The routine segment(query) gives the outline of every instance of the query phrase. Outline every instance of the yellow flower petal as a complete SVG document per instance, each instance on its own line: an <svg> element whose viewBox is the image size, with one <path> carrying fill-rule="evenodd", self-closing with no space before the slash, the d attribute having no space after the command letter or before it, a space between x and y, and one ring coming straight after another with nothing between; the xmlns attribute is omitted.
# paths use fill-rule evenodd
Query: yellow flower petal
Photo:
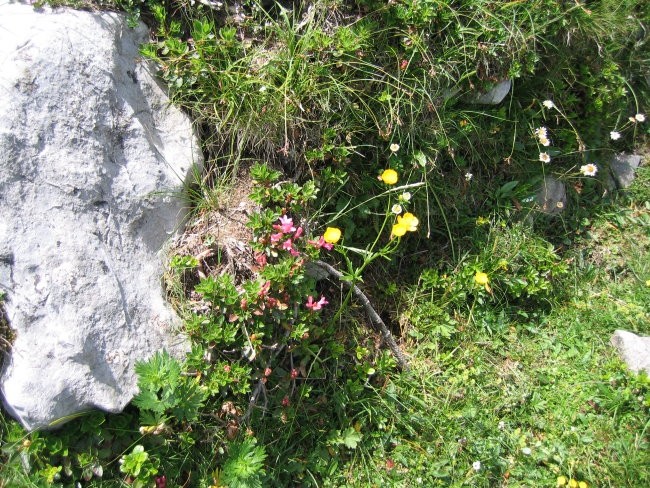
<svg viewBox="0 0 650 488"><path fill-rule="evenodd" d="M557 478L556 485L558 487L562 487L566 485L567 483L567 478L564 476L560 476Z"/></svg>
<svg viewBox="0 0 650 488"><path fill-rule="evenodd" d="M569 482L568 486L571 488L578 488L578 484L577 480L573 479L570 479Z"/></svg>
<svg viewBox="0 0 650 488"><path fill-rule="evenodd" d="M588 488L588 483L584 481L580 481L578 484L579 488Z"/></svg>
<svg viewBox="0 0 650 488"><path fill-rule="evenodd" d="M398 218L398 224L402 224L406 227L408 231L412 232L416 231L419 221L412 213L408 212Z"/></svg>
<svg viewBox="0 0 650 488"><path fill-rule="evenodd" d="M391 169L387 169L383 171L383 172L380 176L380 178L385 184L389 185L393 185L397 183L398 179L398 174L395 170Z"/></svg>
<svg viewBox="0 0 650 488"><path fill-rule="evenodd" d="M486 285L489 283L489 279L487 274L483 272L478 272L475 274L474 281L479 285Z"/></svg>
<svg viewBox="0 0 650 488"><path fill-rule="evenodd" d="M407 226L402 223L398 222L398 223L394 224L392 228L392 235L399 237L405 235L408 230Z"/></svg>
<svg viewBox="0 0 650 488"><path fill-rule="evenodd" d="M335 227L327 227L327 228L323 236L324 240L328 243L333 244L337 243L340 240L341 236L341 230Z"/></svg>

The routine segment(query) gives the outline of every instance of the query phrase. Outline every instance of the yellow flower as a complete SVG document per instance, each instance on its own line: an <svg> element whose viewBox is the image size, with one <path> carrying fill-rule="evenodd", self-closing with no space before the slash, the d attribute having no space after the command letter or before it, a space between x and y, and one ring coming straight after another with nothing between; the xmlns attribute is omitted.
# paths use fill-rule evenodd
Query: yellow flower
<svg viewBox="0 0 650 488"><path fill-rule="evenodd" d="M383 171L384 172L380 175L380 179L386 184L389 185L393 185L397 183L398 179L398 175L396 171L392 169L387 169Z"/></svg>
<svg viewBox="0 0 650 488"><path fill-rule="evenodd" d="M340 240L341 236L341 230L335 227L327 227L324 233L323 237L326 243L334 244L336 243Z"/></svg>
<svg viewBox="0 0 650 488"><path fill-rule="evenodd" d="M584 481L580 481L578 484L579 488L588 488L588 483Z"/></svg>
<svg viewBox="0 0 650 488"><path fill-rule="evenodd" d="M567 478L564 476L560 476L557 478L556 485L557 487L561 487L566 485L567 483Z"/></svg>
<svg viewBox="0 0 650 488"><path fill-rule="evenodd" d="M419 221L412 213L408 212L402 216L398 216L397 221L397 225L403 225L407 231L413 232L417 230L417 228Z"/></svg>
<svg viewBox="0 0 650 488"><path fill-rule="evenodd" d="M479 226L486 225L490 223L489 219L488 219L485 217L479 216L476 220L476 225Z"/></svg>
<svg viewBox="0 0 650 488"><path fill-rule="evenodd" d="M650 279L649 279L647 280L646 281L646 286L650 287Z"/></svg>
<svg viewBox="0 0 650 488"><path fill-rule="evenodd" d="M489 283L489 279L487 274L483 272L477 272L475 275L474 280L477 284L483 286L483 285L487 285Z"/></svg>
<svg viewBox="0 0 650 488"><path fill-rule="evenodd" d="M504 259L500 259L497 264L498 264L499 267L505 270L507 270L508 265L508 261Z"/></svg>
<svg viewBox="0 0 650 488"><path fill-rule="evenodd" d="M403 223L399 222L395 224L394 224L392 228L392 235L399 237L405 235L408 230L407 226Z"/></svg>
<svg viewBox="0 0 650 488"><path fill-rule="evenodd" d="M572 479L569 480L569 482L568 486L571 488L578 488L578 481L572 478Z"/></svg>

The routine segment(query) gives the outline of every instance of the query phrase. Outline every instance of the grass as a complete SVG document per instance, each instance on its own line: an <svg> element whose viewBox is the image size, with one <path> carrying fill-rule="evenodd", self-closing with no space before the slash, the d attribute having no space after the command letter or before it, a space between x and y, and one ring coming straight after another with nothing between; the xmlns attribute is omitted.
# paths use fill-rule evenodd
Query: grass
<svg viewBox="0 0 650 488"><path fill-rule="evenodd" d="M629 373L608 343L613 330L621 328L643 334L650 332L648 272L650 239L647 222L648 210L631 205L630 209L610 209L593 219L590 235L565 258L570 267L551 311L508 310L501 307L476 307L473 314L460 310L453 314L454 333L446 339L430 329L417 330L421 323L410 324L403 332L413 337L406 348L413 354L413 371L391 377L377 392L377 400L364 403L354 420L370 428L359 431L370 439L361 444L352 459L326 486L554 486L558 476L587 481L591 487L643 486L650 480L647 467L650 394L648 378ZM599 262L601 252L614 250L618 260ZM471 468L477 460L481 463L479 471ZM615 224L623 216L624 226Z"/></svg>
<svg viewBox="0 0 650 488"><path fill-rule="evenodd" d="M174 250L165 280L194 348L183 362L161 354L138 366L141 392L120 416L94 412L53 432L26 433L5 415L0 416L0 486L217 486L391 486L552 487L572 480L596 487L648 486L650 388L647 376L628 373L608 341L615 328L650 335L650 190L648 165L640 167L634 185L623 194L608 188L608 160L614 152L647 148L648 125L642 120L648 93L648 3L635 0L500 2L329 0L282 7L243 0L240 13L203 3L119 0L113 4L151 23L155 39L141 50L158 65L175 101L192 115L203 138L207 172L196 175L186 191L197 223L184 247ZM305 263L320 259L340 269L344 279L360 286L410 358L410 369L401 371L359 303L335 279L317 280ZM250 166L252 211L245 227L228 229L234 237L253 235L249 250L236 249L207 231L228 214L229 198L242 202L238 176ZM549 175L565 184L567 198L557 216L541 213L534 195ZM478 106L468 102L476 92L508 77L514 89L498 106ZM397 239L395 207L416 216ZM387 168L395 171L399 181L377 179ZM588 163L597 165L594 177L580 169Z"/></svg>

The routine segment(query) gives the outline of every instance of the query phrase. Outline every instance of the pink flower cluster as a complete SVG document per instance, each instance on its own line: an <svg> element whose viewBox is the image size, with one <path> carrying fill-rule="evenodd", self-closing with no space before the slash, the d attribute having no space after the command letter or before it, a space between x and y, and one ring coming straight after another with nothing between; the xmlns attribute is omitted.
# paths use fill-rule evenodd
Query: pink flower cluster
<svg viewBox="0 0 650 488"><path fill-rule="evenodd" d="M292 256L299 256L299 252L294 248L294 241L303 235L303 227L295 227L292 218L284 215L279 218L280 223L273 225L273 229L278 232L271 234L270 238L271 244L277 244L281 243L280 247L284 250L289 251ZM290 235L288 239L286 235Z"/></svg>

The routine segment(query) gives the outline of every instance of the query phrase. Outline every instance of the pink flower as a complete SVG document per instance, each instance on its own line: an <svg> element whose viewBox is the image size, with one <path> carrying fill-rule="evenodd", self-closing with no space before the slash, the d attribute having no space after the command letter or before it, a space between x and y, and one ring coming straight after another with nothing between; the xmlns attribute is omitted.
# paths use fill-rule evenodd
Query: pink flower
<svg viewBox="0 0 650 488"><path fill-rule="evenodd" d="M272 243L276 243L280 241L283 237L285 235L281 232L278 233L272 234L271 234L270 238ZM276 227L275 225L274 227Z"/></svg>
<svg viewBox="0 0 650 488"><path fill-rule="evenodd" d="M316 311L321 310L323 306L327 305L329 303L325 298L323 295L318 302L314 302L313 297L309 295L305 306L313 311Z"/></svg>
<svg viewBox="0 0 650 488"><path fill-rule="evenodd" d="M268 293L270 290L271 282L270 281L266 281L262 286L258 294L259 297L263 297L268 294Z"/></svg>
<svg viewBox="0 0 650 488"><path fill-rule="evenodd" d="M298 227L293 237L294 240L299 238L301 237L303 233L303 229L302 227Z"/></svg>
<svg viewBox="0 0 650 488"><path fill-rule="evenodd" d="M281 232L288 233L297 231L295 227L294 227L292 219L284 215L280 217L280 224L273 225L273 228Z"/></svg>
<svg viewBox="0 0 650 488"><path fill-rule="evenodd" d="M257 253L253 256L255 260L259 266L264 267L267 263L267 256L263 253Z"/></svg>
<svg viewBox="0 0 650 488"><path fill-rule="evenodd" d="M293 244L291 239L287 239L282 245L282 249L286 250L290 252L292 256L299 256L299 252L294 249Z"/></svg>
<svg viewBox="0 0 650 488"><path fill-rule="evenodd" d="M329 243L325 241L323 236L320 236L318 240L319 241L309 240L308 239L308 243L314 246L319 249L322 248L326 248L324 249L330 250L333 248L333 244Z"/></svg>

